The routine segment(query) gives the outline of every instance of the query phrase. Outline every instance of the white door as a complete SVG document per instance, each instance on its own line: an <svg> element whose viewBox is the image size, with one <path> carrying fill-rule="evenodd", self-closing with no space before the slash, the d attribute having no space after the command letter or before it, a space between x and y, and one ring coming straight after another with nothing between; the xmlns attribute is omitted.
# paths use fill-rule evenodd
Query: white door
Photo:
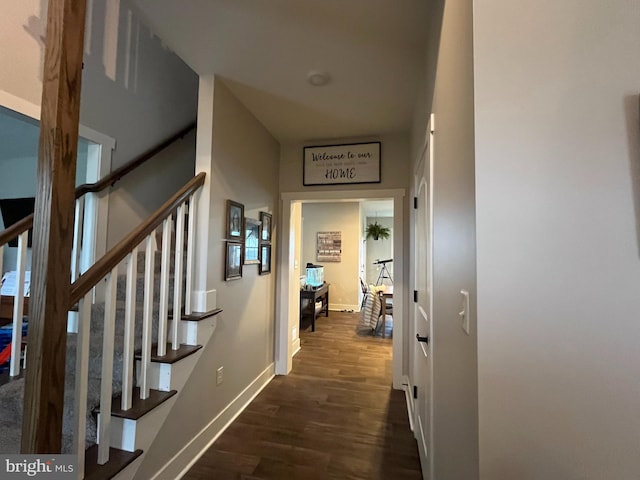
<svg viewBox="0 0 640 480"><path fill-rule="evenodd" d="M433 158L433 114L427 129L427 141L422 160L415 174L415 184L416 200L414 212L415 228L414 258L415 263L414 333L412 355L413 359L414 411L414 428L419 450L423 476L425 480L432 479L432 416L433 418L431 349L432 337L432 288L433 276L432 272L433 230L432 212Z"/></svg>

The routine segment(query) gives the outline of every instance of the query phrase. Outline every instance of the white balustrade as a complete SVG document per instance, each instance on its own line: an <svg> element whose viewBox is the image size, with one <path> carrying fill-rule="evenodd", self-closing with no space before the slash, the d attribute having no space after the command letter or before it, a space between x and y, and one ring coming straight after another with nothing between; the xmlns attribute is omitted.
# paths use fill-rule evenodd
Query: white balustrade
<svg viewBox="0 0 640 480"><path fill-rule="evenodd" d="M171 337L172 349L176 350L180 348L179 327L181 317L182 305L182 292L184 241L184 211L185 203L183 203L177 208L176 217L175 253L174 270L174 286L173 309L173 317Z"/></svg>
<svg viewBox="0 0 640 480"><path fill-rule="evenodd" d="M100 419L98 433L98 456L97 463L101 465L105 464L109 458L110 428L112 397L115 324L116 304L117 276L117 265L107 277L107 285L105 297L105 307L103 337L101 378L100 405Z"/></svg>
<svg viewBox="0 0 640 480"><path fill-rule="evenodd" d="M169 293L170 267L171 239L172 222L173 217L170 215L163 221L162 238L161 268L159 316L158 335L157 352L158 356L164 356L166 352L167 326L168 321Z"/></svg>
<svg viewBox="0 0 640 480"><path fill-rule="evenodd" d="M87 293L79 302L79 314L78 329L76 337L76 362L75 375L74 412L73 447L72 452L76 454L78 458L78 478L83 478L84 474L86 433L87 394L88 390L90 335L91 311L91 293Z"/></svg>
<svg viewBox="0 0 640 480"><path fill-rule="evenodd" d="M152 333L153 297L154 277L154 268L155 260L153 240L151 235L146 237L145 252L145 266L144 289L143 312L142 345L140 382L140 399L148 399L150 391L149 373L151 361Z"/></svg>
<svg viewBox="0 0 640 480"><path fill-rule="evenodd" d="M195 236L196 214L196 204L195 193L189 196L188 213L187 246L186 270L184 308L186 316L192 314L191 300L192 302L194 260L195 244L196 234Z"/></svg>
<svg viewBox="0 0 640 480"><path fill-rule="evenodd" d="M135 324L137 271L137 248L136 246L128 256L127 262L126 283L125 314L124 325L123 358L123 369L122 386L121 409L126 410L130 409L132 405L132 395L135 382L134 373L135 351L134 352Z"/></svg>
<svg viewBox="0 0 640 480"><path fill-rule="evenodd" d="M20 358L22 351L22 336L23 314L25 288L24 287L25 282L26 256L28 237L28 230L18 236L18 249L16 277L13 311L12 339L11 346L10 371L10 376L16 376L20 374Z"/></svg>

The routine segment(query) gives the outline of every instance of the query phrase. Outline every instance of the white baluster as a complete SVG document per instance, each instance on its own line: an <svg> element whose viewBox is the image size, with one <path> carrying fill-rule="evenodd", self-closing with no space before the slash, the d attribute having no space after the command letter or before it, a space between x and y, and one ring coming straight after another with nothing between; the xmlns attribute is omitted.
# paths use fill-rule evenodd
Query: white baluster
<svg viewBox="0 0 640 480"><path fill-rule="evenodd" d="M117 266L110 273L107 278L107 284L105 298L105 312L104 319L103 340L100 405L100 423L98 433L98 456L97 463L101 465L105 464L109 459L110 433L110 428L112 397L113 374L114 345L116 302L117 274Z"/></svg>
<svg viewBox="0 0 640 480"><path fill-rule="evenodd" d="M76 200L75 208L74 229L71 263L71 282L73 283L80 276L80 261L82 250L82 240L84 217L84 196Z"/></svg>
<svg viewBox="0 0 640 480"><path fill-rule="evenodd" d="M10 367L10 376L17 376L20 372L20 362L22 339L23 311L24 301L24 286L25 280L26 258L28 235L28 230L19 235L18 240L17 275L16 276L16 289L14 297L13 322Z"/></svg>
<svg viewBox="0 0 640 480"><path fill-rule="evenodd" d="M167 326L168 318L168 302L170 270L170 256L172 215L170 215L163 222L162 250L161 257L161 276L159 308L159 316L158 337L157 352L158 356L164 356L166 352Z"/></svg>
<svg viewBox="0 0 640 480"><path fill-rule="evenodd" d="M177 208L176 217L176 239L174 269L174 280L173 317L171 337L172 349L176 350L180 348L179 329L182 307L183 251L184 253L184 209L185 203L183 203Z"/></svg>
<svg viewBox="0 0 640 480"><path fill-rule="evenodd" d="M145 267L144 290L143 313L142 352L140 382L140 398L145 399L149 397L150 388L149 383L149 372L151 361L152 325L153 303L154 269L154 243L151 235L146 237L145 252Z"/></svg>
<svg viewBox="0 0 640 480"><path fill-rule="evenodd" d="M130 409L132 405L132 395L135 381L133 377L133 368L135 360L134 344L135 328L137 268L137 247L134 248L128 257L127 267L124 330L123 365L121 409L126 410Z"/></svg>
<svg viewBox="0 0 640 480"><path fill-rule="evenodd" d="M78 478L83 478L84 474L86 431L86 418L89 362L91 311L91 293L87 293L79 302L79 312L78 331L76 335L76 357L75 380L74 405L74 419L73 452L77 455L78 463Z"/></svg>
<svg viewBox="0 0 640 480"><path fill-rule="evenodd" d="M0 245L0 280L3 274L3 259L4 249L4 245Z"/></svg>
<svg viewBox="0 0 640 480"><path fill-rule="evenodd" d="M185 315L190 315L192 311L191 303L192 299L192 281L194 265L194 261L195 241L196 237L195 233L196 217L196 203L195 194L191 194L189 199L188 216L187 245L186 272L185 297L184 301Z"/></svg>

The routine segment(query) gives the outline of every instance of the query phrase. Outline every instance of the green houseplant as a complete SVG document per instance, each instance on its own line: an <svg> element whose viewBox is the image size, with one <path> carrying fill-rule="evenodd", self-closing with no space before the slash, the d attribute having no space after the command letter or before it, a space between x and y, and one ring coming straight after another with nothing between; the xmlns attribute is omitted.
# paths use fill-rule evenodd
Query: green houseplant
<svg viewBox="0 0 640 480"><path fill-rule="evenodd" d="M374 240L383 239L388 239L390 235L390 228L382 226L376 220L375 222L367 225L366 230L366 239L373 237Z"/></svg>

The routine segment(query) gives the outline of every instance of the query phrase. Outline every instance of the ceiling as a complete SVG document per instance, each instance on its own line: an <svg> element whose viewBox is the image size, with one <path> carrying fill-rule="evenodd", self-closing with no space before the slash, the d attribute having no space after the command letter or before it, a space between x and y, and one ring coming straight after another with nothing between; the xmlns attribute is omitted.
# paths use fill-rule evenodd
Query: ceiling
<svg viewBox="0 0 640 480"><path fill-rule="evenodd" d="M216 74L280 142L289 142L375 135L409 131L418 84L425 61L426 27L430 0L188 0L134 0L143 17L157 35L198 74ZM329 84L320 87L312 86L306 79L311 71L325 72L330 78Z"/></svg>

